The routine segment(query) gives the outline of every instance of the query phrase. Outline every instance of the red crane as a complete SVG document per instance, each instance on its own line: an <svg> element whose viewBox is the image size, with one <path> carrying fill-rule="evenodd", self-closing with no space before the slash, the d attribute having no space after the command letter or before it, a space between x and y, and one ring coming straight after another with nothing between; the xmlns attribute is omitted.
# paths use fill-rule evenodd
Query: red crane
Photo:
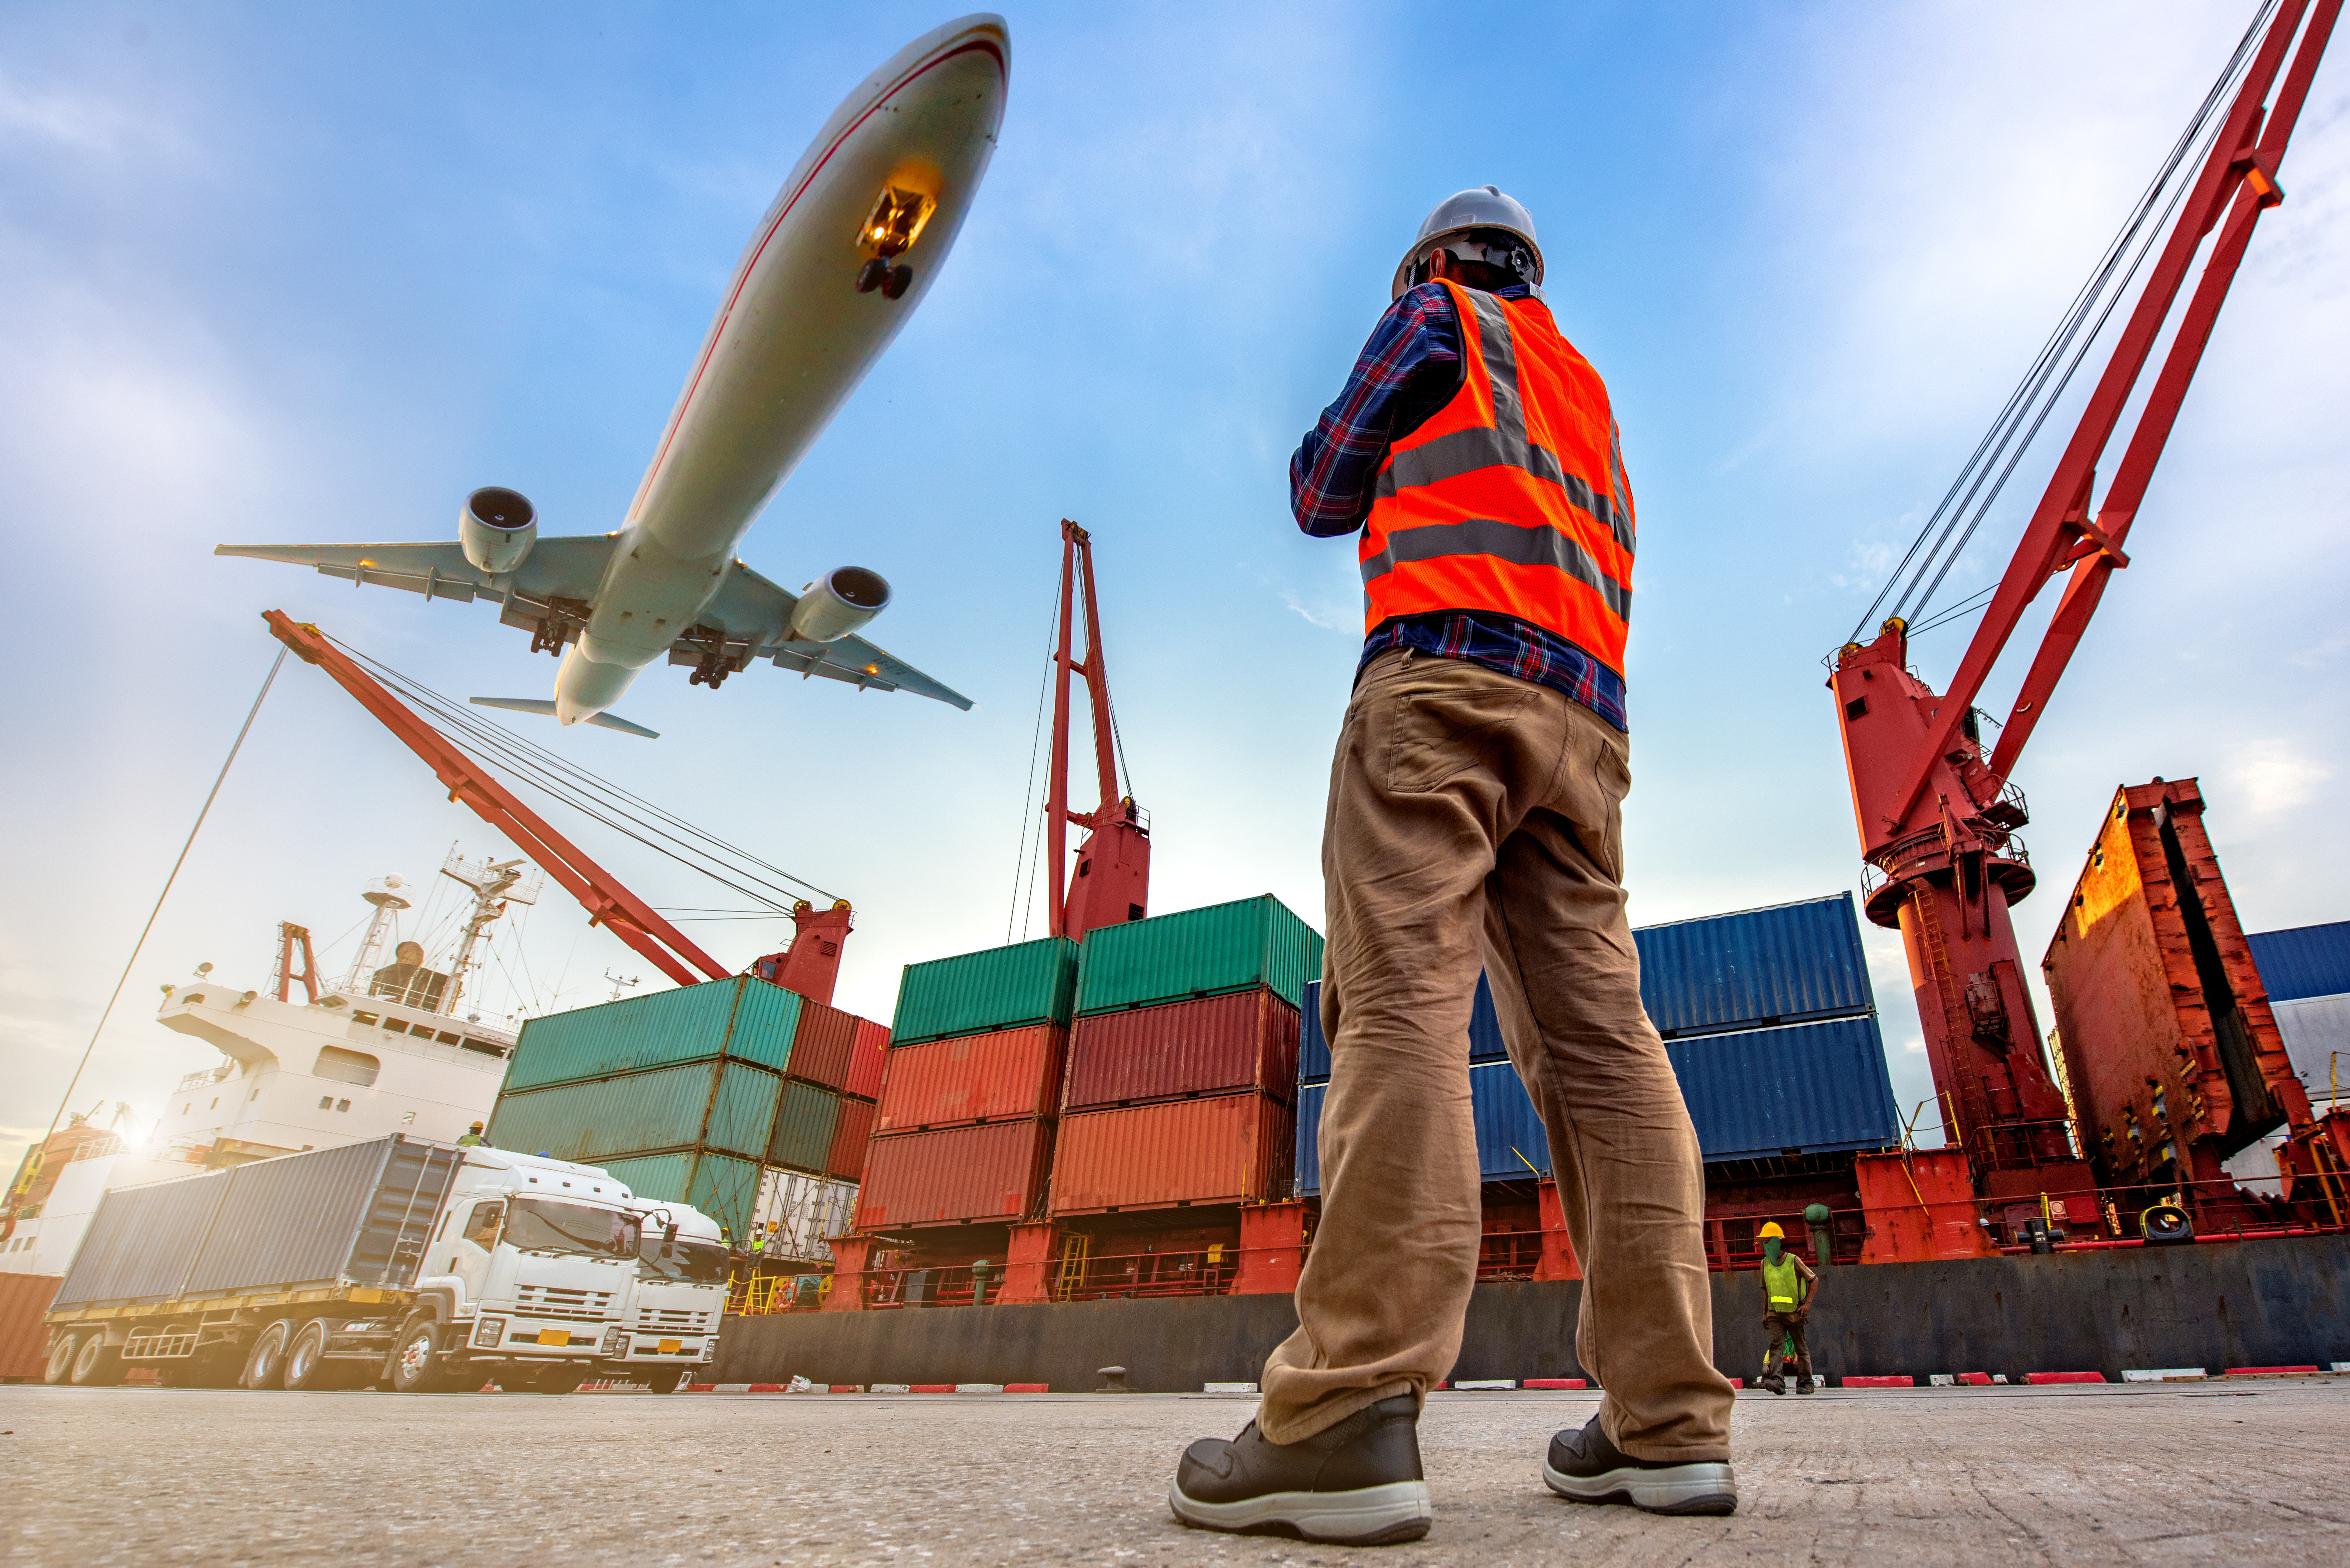
<svg viewBox="0 0 2350 1568"><path fill-rule="evenodd" d="M2033 890L2035 877L2014 833L2029 817L2010 774L2114 574L2130 564L2123 545L2259 217L2283 199L2278 171L2342 0L2280 0L2104 370L1947 691L1938 694L1907 669L1908 625L1896 614L1870 643L1849 642L1835 655L1830 686L1839 705L1852 791L1868 876L1866 911L1875 924L1901 930L1950 1138L1966 1151L1984 1197L2024 1197L2059 1185L2050 1167L2073 1166L2077 1188L2093 1184L2071 1149L2064 1099L2045 1068L2008 909ZM1996 744L1985 749L1974 702L2029 604L2061 572L2068 580ZM2097 463L2112 440L2205 239L2220 229L2104 497L2095 497ZM2283 72L2273 109L2263 102Z"/></svg>
<svg viewBox="0 0 2350 1568"><path fill-rule="evenodd" d="M1051 932L1076 940L1096 927L1146 918L1150 846L1148 821L1133 799L1118 790L1115 730L1108 695L1089 533L1066 518L1061 523L1064 549L1058 604L1058 641L1051 676L1055 702L1045 826L1045 863L1051 869ZM1100 804L1088 815L1069 808L1070 679L1082 678L1088 691ZM1088 830L1065 892L1058 877L1066 861L1066 833L1070 824ZM1082 660L1073 657L1074 623L1080 601L1079 582L1087 653Z"/></svg>

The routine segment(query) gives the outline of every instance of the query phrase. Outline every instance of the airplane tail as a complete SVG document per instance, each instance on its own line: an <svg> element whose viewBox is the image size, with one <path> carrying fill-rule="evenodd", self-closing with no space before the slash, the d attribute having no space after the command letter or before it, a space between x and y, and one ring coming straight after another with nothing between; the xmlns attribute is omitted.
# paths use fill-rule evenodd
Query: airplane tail
<svg viewBox="0 0 2350 1568"><path fill-rule="evenodd" d="M475 705L547 716L555 716L556 707L551 700L534 699L474 697L468 700ZM659 739L659 732L608 712L599 712L589 717L586 722L595 725L649 739Z"/></svg>

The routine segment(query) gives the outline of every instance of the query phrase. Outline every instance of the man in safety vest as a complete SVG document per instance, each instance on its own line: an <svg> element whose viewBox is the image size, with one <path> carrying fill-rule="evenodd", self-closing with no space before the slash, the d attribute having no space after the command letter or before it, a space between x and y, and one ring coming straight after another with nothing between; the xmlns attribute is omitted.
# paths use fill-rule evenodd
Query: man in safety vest
<svg viewBox="0 0 2350 1568"><path fill-rule="evenodd" d="M1397 267L1388 308L1347 384L1291 462L1292 508L1307 534L1359 536L1367 640L1334 760L1323 849L1328 933L1321 1007L1334 1064L1321 1118L1322 1213L1295 1295L1300 1328L1268 1357L1258 1418L1235 1439L1195 1442L1180 1463L1170 1504L1189 1523L1364 1544L1420 1538L1431 1521L1415 1431L1422 1395L1446 1378L1458 1354L1479 1252L1481 1200L1465 1043L1481 969L1488 975L1511 1056L1544 1122L1570 1240L1585 1275L1576 1355L1606 1391L1591 1424L1552 1439L1542 1475L1563 1496L1672 1512L1725 1514L1736 1507L1728 1442L1733 1388L1713 1367L1700 1149L1661 1040L1643 1011L1623 884L1622 802L1630 785L1624 670L1637 531L1609 391L1538 296L1544 260L1526 209L1489 185L1440 202Z"/></svg>
<svg viewBox="0 0 2350 1568"><path fill-rule="evenodd" d="M1806 1318L1816 1295L1818 1275L1800 1256L1784 1251L1783 1229L1775 1222L1767 1222L1759 1232L1764 1255L1761 1269L1765 1295L1765 1355L1759 1385L1780 1396L1787 1391L1778 1366L1783 1345L1792 1345L1798 1376L1796 1393L1808 1396L1817 1386L1806 1342Z"/></svg>
<svg viewBox="0 0 2350 1568"><path fill-rule="evenodd" d="M469 1131L456 1140L457 1147L492 1147L484 1135L484 1123L480 1121L472 1122Z"/></svg>

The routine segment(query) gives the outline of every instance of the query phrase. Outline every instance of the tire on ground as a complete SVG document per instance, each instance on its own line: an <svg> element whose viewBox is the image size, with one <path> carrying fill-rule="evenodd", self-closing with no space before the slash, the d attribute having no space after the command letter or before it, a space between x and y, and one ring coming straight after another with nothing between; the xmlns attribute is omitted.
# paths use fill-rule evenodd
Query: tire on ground
<svg viewBox="0 0 2350 1568"><path fill-rule="evenodd" d="M285 1356L294 1326L290 1321L280 1319L266 1325L254 1342L245 1360L240 1382L242 1386L255 1390L272 1390L284 1388Z"/></svg>
<svg viewBox="0 0 2350 1568"><path fill-rule="evenodd" d="M296 1332L286 1352L283 1375L284 1387L293 1391L318 1391L348 1386L347 1364L328 1360L326 1355L327 1342L335 1325L325 1319L313 1319Z"/></svg>
<svg viewBox="0 0 2350 1568"><path fill-rule="evenodd" d="M83 1336L74 1331L61 1330L53 1334L44 1374L44 1383L53 1386L67 1384Z"/></svg>
<svg viewBox="0 0 2350 1568"><path fill-rule="evenodd" d="M412 1318L403 1327L392 1349L391 1390L402 1393L433 1393L456 1391L461 1386L469 1390L479 1383L468 1383L442 1365L438 1355L442 1338L441 1325L427 1315Z"/></svg>
<svg viewBox="0 0 2350 1568"><path fill-rule="evenodd" d="M108 1345L103 1331L93 1331L81 1340L71 1366L70 1382L76 1386L100 1386L117 1385L123 1381L125 1373L120 1347Z"/></svg>

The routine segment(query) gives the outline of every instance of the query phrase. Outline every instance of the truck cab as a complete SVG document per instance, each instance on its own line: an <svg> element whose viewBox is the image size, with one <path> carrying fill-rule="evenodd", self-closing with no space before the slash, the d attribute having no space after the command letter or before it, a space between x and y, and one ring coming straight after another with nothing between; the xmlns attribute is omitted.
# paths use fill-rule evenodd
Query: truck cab
<svg viewBox="0 0 2350 1568"><path fill-rule="evenodd" d="M634 1309L630 1318L625 1374L661 1393L673 1392L695 1367L713 1359L728 1293L731 1259L719 1221L684 1203L639 1199L639 1241Z"/></svg>

